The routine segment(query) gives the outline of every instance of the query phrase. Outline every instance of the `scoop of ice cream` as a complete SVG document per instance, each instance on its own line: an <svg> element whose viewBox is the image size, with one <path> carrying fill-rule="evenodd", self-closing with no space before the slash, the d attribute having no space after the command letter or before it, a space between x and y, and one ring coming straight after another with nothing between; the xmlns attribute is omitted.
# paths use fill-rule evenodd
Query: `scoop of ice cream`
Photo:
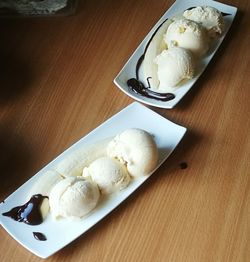
<svg viewBox="0 0 250 262"><path fill-rule="evenodd" d="M129 183L130 181L130 177L127 171L126 167L117 160L109 157L101 157L92 162L89 166L83 169L83 176L86 177L90 176L93 181L97 184L100 189L102 193L106 194L115 192L121 190L126 187Z"/></svg>
<svg viewBox="0 0 250 262"><path fill-rule="evenodd" d="M222 15L220 11L213 7L207 6L199 6L188 10L184 11L183 16L186 18L201 24L204 28L205 27L208 31L209 36L214 37L219 34L219 36L222 32L224 28L224 20Z"/></svg>
<svg viewBox="0 0 250 262"><path fill-rule="evenodd" d="M194 69L194 64L193 60L192 55L188 50L178 47L172 47L167 50L165 50L155 58L155 63L158 65L157 74L159 81L158 91L169 92L173 91L178 84L185 79L190 79L193 77Z"/></svg>
<svg viewBox="0 0 250 262"><path fill-rule="evenodd" d="M82 178L78 177L67 177L61 181L56 184L52 189L49 198L49 202L51 210L52 216L56 218L59 217L82 217L87 214L93 209L95 208L98 202L100 194L99 190L96 184Z"/></svg>
<svg viewBox="0 0 250 262"><path fill-rule="evenodd" d="M195 56L199 56L203 55L207 52L208 48L208 42L205 29L202 26L195 22L184 18L180 19L177 19L170 24L164 36L164 39L168 46L168 47L175 46L181 47L186 49L192 52Z"/></svg>
<svg viewBox="0 0 250 262"><path fill-rule="evenodd" d="M108 156L112 157L117 159L127 166L127 169L131 176L135 176L147 175L151 173L155 168L157 164L158 160L158 152L156 144L153 138L150 134L143 130L134 128L126 130L114 137L114 139L108 144L107 151Z"/></svg>

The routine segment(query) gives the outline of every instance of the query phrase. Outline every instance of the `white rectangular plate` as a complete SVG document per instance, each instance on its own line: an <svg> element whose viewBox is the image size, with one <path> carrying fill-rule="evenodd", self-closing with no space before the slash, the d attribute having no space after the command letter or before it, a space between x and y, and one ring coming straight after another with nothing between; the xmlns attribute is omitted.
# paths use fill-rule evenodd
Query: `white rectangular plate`
<svg viewBox="0 0 250 262"><path fill-rule="evenodd" d="M159 20L141 43L127 62L119 73L114 80L114 83L126 94L134 99L143 103L162 108L166 108L170 109L174 107L192 87L203 72L213 57L229 30L237 12L237 8L232 6L226 5L215 1L209 0L177 0L169 9ZM223 33L213 44L208 53L205 57L201 59L199 69L196 73L194 78L191 79L184 84L180 87L173 93L176 97L172 100L166 101L161 101L146 97L136 93L132 91L128 85L127 86L127 81L132 78L136 78L136 66L138 61L143 54L145 50L147 44L150 39L159 26L167 19L183 13L187 9L192 7L201 6L205 5L214 7L223 13L228 14L224 16L225 22L225 29ZM139 74L139 78L142 83L147 84L147 80L143 73L143 62L140 67Z"/></svg>
<svg viewBox="0 0 250 262"><path fill-rule="evenodd" d="M111 137L128 128L140 128L145 130L153 135L157 144L160 154L159 160L157 168L165 161L181 140L186 132L186 128L175 124L164 118L141 104L135 102L130 105L109 119L73 145L45 167L19 188L0 204L0 221L2 226L7 230L10 235L26 248L38 256L44 258L48 257L68 244L85 232L109 213L123 201L145 181L147 180L148 175L132 181L127 188L112 196L107 200L96 208L92 213L85 218L73 221L71 220L63 219L56 221L49 215L41 225L33 226L14 221L8 217L2 215L3 212L7 212L14 207L26 203L29 199L27 194L40 176L47 170L53 168L53 166L63 159L66 155L80 147L94 143L105 138ZM48 241L38 241L33 236L33 232L43 232L46 236Z"/></svg>

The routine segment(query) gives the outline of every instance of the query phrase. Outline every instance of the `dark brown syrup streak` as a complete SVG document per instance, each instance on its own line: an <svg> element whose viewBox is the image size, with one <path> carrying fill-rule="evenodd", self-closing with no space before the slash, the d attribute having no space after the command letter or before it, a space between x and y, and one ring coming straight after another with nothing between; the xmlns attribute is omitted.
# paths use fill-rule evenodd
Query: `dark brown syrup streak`
<svg viewBox="0 0 250 262"><path fill-rule="evenodd" d="M42 223L43 222L43 218L40 209L40 207L44 199L49 197L38 194L37 194L32 196L28 202L23 205L12 208L11 210L2 214L4 216L6 216L11 218L19 222L23 222L30 225L38 225Z"/></svg>
<svg viewBox="0 0 250 262"><path fill-rule="evenodd" d="M162 101L168 101L175 98L174 94L170 93L161 93L155 92L149 89L149 87L145 87L143 83L135 78L132 78L127 81L128 86L130 87L133 92L137 93L146 97L156 99Z"/></svg>
<svg viewBox="0 0 250 262"><path fill-rule="evenodd" d="M147 78L148 86L145 86L139 78L139 70L142 64L145 57L146 52L153 38L158 31L161 27L168 19L166 19L160 24L152 35L147 44L143 53L139 59L138 60L136 66L136 78L132 78L127 80L127 84L130 89L134 92L141 95L149 98L158 100L163 101L167 101L171 100L175 98L175 95L171 93L161 93L150 90L150 83L149 81L150 77ZM230 15L230 14L222 12L221 11L221 15L226 16ZM196 7L191 7L186 10L190 10L194 8Z"/></svg>
<svg viewBox="0 0 250 262"><path fill-rule="evenodd" d="M145 86L139 79L139 70L145 57L146 52L153 38L158 31L161 27L168 19L166 19L159 25L152 35L147 44L143 53L139 59L138 60L136 66L136 78L132 78L128 80L127 79L127 84L133 92L149 98L158 100L163 101L167 101L171 100L175 98L175 95L171 93L161 93L150 90L150 85L149 81L150 77L148 79L147 77L148 86Z"/></svg>

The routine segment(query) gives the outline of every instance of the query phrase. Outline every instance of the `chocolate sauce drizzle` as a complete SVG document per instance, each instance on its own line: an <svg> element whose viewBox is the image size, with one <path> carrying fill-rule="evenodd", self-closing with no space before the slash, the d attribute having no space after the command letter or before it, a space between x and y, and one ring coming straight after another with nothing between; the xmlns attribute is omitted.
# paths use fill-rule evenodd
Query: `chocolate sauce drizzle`
<svg viewBox="0 0 250 262"><path fill-rule="evenodd" d="M149 89L149 87L145 87L143 83L137 79L136 78L132 78L127 81L127 85L130 87L133 92L137 93L146 97L155 99L163 101L168 101L175 98L174 94L170 93L161 93L155 92Z"/></svg>
<svg viewBox="0 0 250 262"><path fill-rule="evenodd" d="M147 80L148 86L146 86L140 81L139 76L139 70L142 64L145 57L146 52L153 38L158 31L161 27L168 19L166 19L159 25L152 35L147 44L143 53L136 63L136 68L135 72L136 78L132 78L127 80L127 84L130 89L134 92L141 95L149 98L158 100L163 101L167 101L171 100L175 98L175 95L171 93L161 93L150 90L151 86L149 81L150 77L147 78ZM230 15L230 14L222 12L220 13L224 16L226 16ZM196 7L191 7L186 10L190 10L192 9Z"/></svg>
<svg viewBox="0 0 250 262"><path fill-rule="evenodd" d="M33 232L33 235L36 240L42 241L46 241L47 239L45 235L43 233L39 232Z"/></svg>
<svg viewBox="0 0 250 262"><path fill-rule="evenodd" d="M148 42L143 53L139 59L138 59L135 72L136 78L132 78L128 80L127 79L127 84L133 92L149 98L158 100L163 101L167 101L171 100L175 98L175 95L171 93L161 93L150 90L151 87L149 82L150 76L148 79L147 77L148 86L145 86L139 79L139 70L145 57L146 52L153 38L157 32L161 27L168 19L167 19L162 22L154 32Z"/></svg>
<svg viewBox="0 0 250 262"><path fill-rule="evenodd" d="M10 217L16 221L25 223L31 225L37 225L42 223L43 222L43 218L40 209L40 207L44 199L49 197L39 194L37 194L32 196L28 202L23 205L12 208L11 210L2 214L4 216Z"/></svg>

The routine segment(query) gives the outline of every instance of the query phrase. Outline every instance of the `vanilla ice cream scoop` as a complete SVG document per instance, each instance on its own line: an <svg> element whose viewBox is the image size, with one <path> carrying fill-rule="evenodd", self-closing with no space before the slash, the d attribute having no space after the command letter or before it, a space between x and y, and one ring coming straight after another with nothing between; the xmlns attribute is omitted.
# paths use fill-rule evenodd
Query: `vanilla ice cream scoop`
<svg viewBox="0 0 250 262"><path fill-rule="evenodd" d="M209 36L214 37L217 35L219 35L223 32L224 26L224 20L222 15L220 11L213 7L207 6L197 6L197 7L184 11L183 16L186 18L201 24L204 28L205 27L208 31Z"/></svg>
<svg viewBox="0 0 250 262"><path fill-rule="evenodd" d="M107 155L114 158L118 159L121 163L125 164L130 175L136 177L149 174L156 168L158 161L158 150L155 142L152 136L147 132L140 129L132 128L126 130L114 137L108 145L107 150Z"/></svg>
<svg viewBox="0 0 250 262"><path fill-rule="evenodd" d="M49 198L49 202L52 215L54 218L63 217L67 218L70 217L82 217L89 213L93 209L95 208L98 202L100 194L99 190L96 184L83 178L79 177L66 177L66 178L57 183L52 189Z"/></svg>
<svg viewBox="0 0 250 262"><path fill-rule="evenodd" d="M164 39L168 46L168 47L175 46L181 47L186 49L190 51L196 56L200 56L204 55L207 51L209 46L207 37L205 29L202 26L195 22L184 18L180 18L182 19L177 19L170 24L164 36Z"/></svg>
<svg viewBox="0 0 250 262"><path fill-rule="evenodd" d="M111 193L122 190L124 188L128 185L130 181L130 177L127 170L125 166L117 160L109 157L101 157L92 162L89 166L83 169L83 176L86 177L91 177L92 180L97 184L100 189L102 193L106 194Z"/></svg>
<svg viewBox="0 0 250 262"><path fill-rule="evenodd" d="M158 65L157 74L159 82L159 85L157 89L160 92L171 92L175 90L177 85L184 79L192 79L194 72L194 64L192 54L187 50L183 48L177 47L172 47L167 50L163 50L161 54L159 54L155 59L155 63Z"/></svg>

